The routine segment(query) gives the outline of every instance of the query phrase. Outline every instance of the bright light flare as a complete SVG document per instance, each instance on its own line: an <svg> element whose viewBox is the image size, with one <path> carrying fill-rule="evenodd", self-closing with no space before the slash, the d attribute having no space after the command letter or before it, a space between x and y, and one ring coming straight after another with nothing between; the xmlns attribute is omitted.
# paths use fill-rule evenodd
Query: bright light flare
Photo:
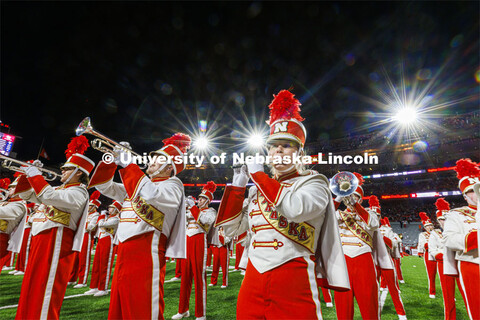
<svg viewBox="0 0 480 320"><path fill-rule="evenodd" d="M194 147L201 150L206 150L210 146L210 142L208 138L204 136L199 136L201 137L196 138L193 143Z"/></svg>
<svg viewBox="0 0 480 320"><path fill-rule="evenodd" d="M248 138L247 142L249 146L255 148L259 148L263 146L265 141L264 136L258 133L254 133Z"/></svg>
<svg viewBox="0 0 480 320"><path fill-rule="evenodd" d="M414 107L408 106L404 106L406 107L403 107L399 110L397 112L394 116L393 119L403 125L408 125L414 123L418 118L418 114L416 108Z"/></svg>

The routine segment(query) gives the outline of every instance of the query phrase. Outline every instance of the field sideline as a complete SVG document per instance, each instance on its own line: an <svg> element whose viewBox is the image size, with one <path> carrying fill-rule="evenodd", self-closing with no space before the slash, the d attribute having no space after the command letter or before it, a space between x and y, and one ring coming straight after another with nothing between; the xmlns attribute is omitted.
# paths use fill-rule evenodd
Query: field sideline
<svg viewBox="0 0 480 320"><path fill-rule="evenodd" d="M423 260L417 257L410 256L402 259L402 269L406 284L400 284L402 298L408 319L443 319L443 307L440 283L437 274L437 299L430 299L428 295L426 274ZM219 275L219 284L215 287L207 287L207 319L224 320L235 319L236 299L243 276L238 272L230 272L229 287L225 289L220 289L221 279ZM80 296L64 300L60 316L61 319L107 319L109 296L102 297ZM8 271L3 271L0 276L0 319L14 319L16 308L1 308L17 304L20 293L21 282L23 277L8 275ZM165 318L169 319L177 312L179 295L180 281L165 283ZM398 319L390 297L388 295L382 313L382 319ZM457 288L456 295L457 319L469 319L462 298ZM322 298L322 313L325 319L336 319L334 308L326 308ZM68 287L66 296L78 295L88 290L88 288L76 289ZM175 263L167 263L166 281L174 276ZM194 319L194 294L192 289L192 295L190 301L190 309L191 315L189 319ZM361 319L357 306L354 319ZM207 281L209 284L211 272L207 272ZM231 258L232 266L235 260ZM291 319L296 319L293 313Z"/></svg>

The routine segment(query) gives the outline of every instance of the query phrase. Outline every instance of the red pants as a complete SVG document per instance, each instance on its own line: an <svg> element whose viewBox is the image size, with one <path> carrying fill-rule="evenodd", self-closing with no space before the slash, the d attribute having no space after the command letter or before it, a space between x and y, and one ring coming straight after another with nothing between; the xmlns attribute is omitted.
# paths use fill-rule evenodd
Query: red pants
<svg viewBox="0 0 480 320"><path fill-rule="evenodd" d="M444 310L445 320L457 319L456 318L455 291L455 280L463 297L466 302L464 293L460 283L459 277L449 276L451 275L445 275L443 269L443 261L437 261L437 267L440 279L441 285L444 304Z"/></svg>
<svg viewBox="0 0 480 320"><path fill-rule="evenodd" d="M397 279L400 280L404 280L401 268L401 258L395 258L393 260L395 264Z"/></svg>
<svg viewBox="0 0 480 320"><path fill-rule="evenodd" d="M117 254L117 259L112 284L109 312L108 319L164 319L163 314L165 306L164 299L164 290L163 286L165 277L165 263L166 265L165 252L167 239L164 234L159 234L156 230L135 236L118 245Z"/></svg>
<svg viewBox="0 0 480 320"><path fill-rule="evenodd" d="M207 290L206 283L206 246L206 235L202 233L191 237L187 236L187 258L182 263L182 273L180 290L179 309L179 313L183 313L189 310L189 303L193 280L195 284L195 317L201 317L205 316L206 310L206 294Z"/></svg>
<svg viewBox="0 0 480 320"><path fill-rule="evenodd" d="M237 301L237 319L322 319L320 306L319 295L314 268L315 265L313 256L309 258L301 257L293 259L269 271L260 274L249 260L244 279L241 285Z"/></svg>
<svg viewBox="0 0 480 320"><path fill-rule="evenodd" d="M458 266L460 277L460 281L465 294L467 309L470 319L480 319L480 266L477 264L463 261L459 261Z"/></svg>
<svg viewBox="0 0 480 320"><path fill-rule="evenodd" d="M79 270L79 253L80 252L76 251L72 254L74 255L73 261L73 265L72 270L70 276L69 282L76 282L78 278Z"/></svg>
<svg viewBox="0 0 480 320"><path fill-rule="evenodd" d="M108 236L99 239L96 249L92 269L92 273L90 286L91 290L96 288L103 291L108 289L112 267L114 261L113 248L113 244L112 237Z"/></svg>
<svg viewBox="0 0 480 320"><path fill-rule="evenodd" d="M22 247L21 245L20 251L17 257L17 261L16 263L15 270L24 272L25 270L26 264L28 260L29 243L30 239L30 234L31 228L25 228L24 231L22 242Z"/></svg>
<svg viewBox="0 0 480 320"><path fill-rule="evenodd" d="M211 278L211 283L216 285L219 273L220 267L222 268L222 276L223 274L222 283L223 286L228 286L228 273L229 269L228 269L230 257L228 248L226 246L218 247L212 247L213 255L213 268Z"/></svg>
<svg viewBox="0 0 480 320"><path fill-rule="evenodd" d="M176 260L175 277L180 278L181 278L181 272L182 264L182 260L185 260L183 259L176 259Z"/></svg>
<svg viewBox="0 0 480 320"><path fill-rule="evenodd" d="M212 249L213 245L209 245L207 248L207 259L206 266L210 267L212 264L212 257L213 253Z"/></svg>
<svg viewBox="0 0 480 320"><path fill-rule="evenodd" d="M424 258L424 263L426 267L428 279L429 294L431 295L435 295L436 293L435 285L435 281L437 269L437 265L436 261L434 261L428 260L428 251L426 251L423 258Z"/></svg>
<svg viewBox="0 0 480 320"><path fill-rule="evenodd" d="M331 290L321 287L322 292L324 301L326 303L331 303L332 301L332 299L330 291Z"/></svg>
<svg viewBox="0 0 480 320"><path fill-rule="evenodd" d="M10 240L10 235L5 233L0 233L0 272L4 265L6 265L6 263L8 259L8 255L9 251L7 251L8 244L9 238Z"/></svg>
<svg viewBox="0 0 480 320"><path fill-rule="evenodd" d="M400 291L396 277L395 271L392 269L381 269L382 279L383 280L385 281L387 286L395 308L398 315L406 315L402 300L401 301Z"/></svg>
<svg viewBox="0 0 480 320"><path fill-rule="evenodd" d="M235 249L236 251L235 256L236 254L235 265L235 270L238 270L239 268L239 264L244 251L244 247L241 244L237 243Z"/></svg>
<svg viewBox="0 0 480 320"><path fill-rule="evenodd" d="M81 250L79 254L78 280L78 284L86 284L87 282L91 261L91 253L94 241L94 240L90 233L86 232L84 235L83 242Z"/></svg>
<svg viewBox="0 0 480 320"><path fill-rule="evenodd" d="M16 315L16 319L59 319L59 315L65 294L73 261L72 247L73 243L74 231L70 229L62 227L57 227L52 229L46 230L32 237L31 244L29 262L27 266L22 284L20 297Z"/></svg>
<svg viewBox="0 0 480 320"><path fill-rule="evenodd" d="M353 319L354 313L354 296L357 302L363 319L379 319L378 292L378 287L376 271L371 253L365 253L353 258L345 256L349 277L351 289L345 292L335 292L334 299L338 319Z"/></svg>
<svg viewBox="0 0 480 320"><path fill-rule="evenodd" d="M11 252L13 251L8 251L7 255L5 259L5 266L8 267L12 267L14 265L15 257L18 254Z"/></svg>

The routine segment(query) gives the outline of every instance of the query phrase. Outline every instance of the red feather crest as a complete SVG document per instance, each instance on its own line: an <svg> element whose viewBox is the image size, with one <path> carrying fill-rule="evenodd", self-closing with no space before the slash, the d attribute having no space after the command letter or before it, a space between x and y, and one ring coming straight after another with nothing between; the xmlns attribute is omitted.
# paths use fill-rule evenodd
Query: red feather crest
<svg viewBox="0 0 480 320"><path fill-rule="evenodd" d="M427 214L428 213L422 212L420 212L419 215L423 223L424 222L426 221L429 220L429 218Z"/></svg>
<svg viewBox="0 0 480 320"><path fill-rule="evenodd" d="M446 210L450 210L450 206L448 202L443 198L439 198L435 203L435 207L436 206L438 210L442 211Z"/></svg>
<svg viewBox="0 0 480 320"><path fill-rule="evenodd" d="M468 158L464 159L459 159L456 163L455 171L457 172L457 177L458 179L462 179L464 177L480 177L480 173L479 164L472 161Z"/></svg>
<svg viewBox="0 0 480 320"><path fill-rule="evenodd" d="M66 158L69 159L73 154L78 153L83 155L88 148L89 147L89 143L88 139L84 136L79 136L71 139L71 141L68 145L66 150L65 151Z"/></svg>
<svg viewBox="0 0 480 320"><path fill-rule="evenodd" d="M369 206L372 207L380 207L379 199L374 195L371 195L369 199Z"/></svg>
<svg viewBox="0 0 480 320"><path fill-rule="evenodd" d="M101 194L98 190L95 190L90 197L90 201L97 200L98 200Z"/></svg>
<svg viewBox="0 0 480 320"><path fill-rule="evenodd" d="M386 225L385 218L381 218L383 219L380 219L380 225L383 225L381 226Z"/></svg>
<svg viewBox="0 0 480 320"><path fill-rule="evenodd" d="M301 122L305 119L300 116L300 106L301 104L298 99L294 98L294 94L287 90L282 90L276 95L274 95L274 98L269 106L270 112L270 118L268 122L270 126L276 121L280 119L290 120L291 119L295 119Z"/></svg>
<svg viewBox="0 0 480 320"><path fill-rule="evenodd" d="M359 182L358 186L359 184L359 186L363 185L364 181L363 176L361 174L354 172L353 174L356 176Z"/></svg>
<svg viewBox="0 0 480 320"><path fill-rule="evenodd" d="M191 142L191 138L187 134L179 133L175 133L172 137L162 140L165 146L168 145L173 145L177 147L184 153L190 148Z"/></svg>
<svg viewBox="0 0 480 320"><path fill-rule="evenodd" d="M212 195L215 191L217 187L215 183L212 181L208 181L206 185L203 188L203 189L212 193Z"/></svg>
<svg viewBox="0 0 480 320"><path fill-rule="evenodd" d="M389 220L389 218L387 217L383 218L385 219L385 223L387 226L391 226Z"/></svg>
<svg viewBox="0 0 480 320"><path fill-rule="evenodd" d="M3 178L5 179L0 179L0 188L3 189L7 189L11 182L12 181L8 178Z"/></svg>

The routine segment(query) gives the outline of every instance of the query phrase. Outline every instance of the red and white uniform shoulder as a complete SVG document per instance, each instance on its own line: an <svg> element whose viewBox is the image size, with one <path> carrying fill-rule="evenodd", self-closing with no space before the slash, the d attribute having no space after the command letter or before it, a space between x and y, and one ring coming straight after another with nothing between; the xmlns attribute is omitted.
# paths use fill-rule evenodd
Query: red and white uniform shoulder
<svg viewBox="0 0 480 320"><path fill-rule="evenodd" d="M96 211L93 212L88 214L86 218L86 225L85 232L90 232L94 230L98 223L99 213Z"/></svg>
<svg viewBox="0 0 480 320"><path fill-rule="evenodd" d="M88 204L89 196L85 185L78 183L69 184L56 187L51 186L42 178L31 182L33 189L20 193L20 197L30 202L41 203L45 205L45 210L38 210L32 222L32 235L34 236L43 231L56 227L67 227L73 230L77 230L78 224L84 212L85 206Z"/></svg>
<svg viewBox="0 0 480 320"><path fill-rule="evenodd" d="M210 207L199 209L195 206L187 210L187 230L186 234L190 237L202 233L208 233L208 232L215 221L217 213L215 209ZM192 213L192 210L198 210L198 219L195 219L195 217Z"/></svg>
<svg viewBox="0 0 480 320"><path fill-rule="evenodd" d="M428 232L424 231L420 233L418 239L418 248L417 246L418 252L424 253L425 251L425 244L427 244L429 239L430 235Z"/></svg>
<svg viewBox="0 0 480 320"><path fill-rule="evenodd" d="M471 262L480 264L480 260L478 251L478 247L470 250L468 246L468 237L473 234L476 229L476 218L475 220L476 209L467 206L459 208L453 209L446 214L446 217L443 235L444 243L447 248L456 251L456 260Z"/></svg>
<svg viewBox="0 0 480 320"><path fill-rule="evenodd" d="M442 230L436 229L431 232L428 242L428 247L429 253L432 257L436 257L439 254L443 254L444 247Z"/></svg>
<svg viewBox="0 0 480 320"><path fill-rule="evenodd" d="M378 229L379 223L378 217L376 215L373 211L368 211L362 207L357 202L355 205L355 212L350 211L350 209L343 211L337 210L335 214L338 221L338 223L343 250L345 255L351 258L353 258L368 252L372 252L374 240L373 239L375 231ZM357 212L362 210L362 215Z"/></svg>
<svg viewBox="0 0 480 320"><path fill-rule="evenodd" d="M21 221L23 217L27 211L26 202L19 198L15 198L0 203L0 233L4 233L11 234L12 232L17 226Z"/></svg>
<svg viewBox="0 0 480 320"><path fill-rule="evenodd" d="M123 203L123 207L120 216L120 222L117 231L118 239L122 242L134 236L155 230L159 231L169 237L177 216L180 212L180 206L184 206L184 190L183 183L175 176L165 179L156 179L150 180L146 175L137 180L135 185L124 180L126 184L128 196Z"/></svg>

